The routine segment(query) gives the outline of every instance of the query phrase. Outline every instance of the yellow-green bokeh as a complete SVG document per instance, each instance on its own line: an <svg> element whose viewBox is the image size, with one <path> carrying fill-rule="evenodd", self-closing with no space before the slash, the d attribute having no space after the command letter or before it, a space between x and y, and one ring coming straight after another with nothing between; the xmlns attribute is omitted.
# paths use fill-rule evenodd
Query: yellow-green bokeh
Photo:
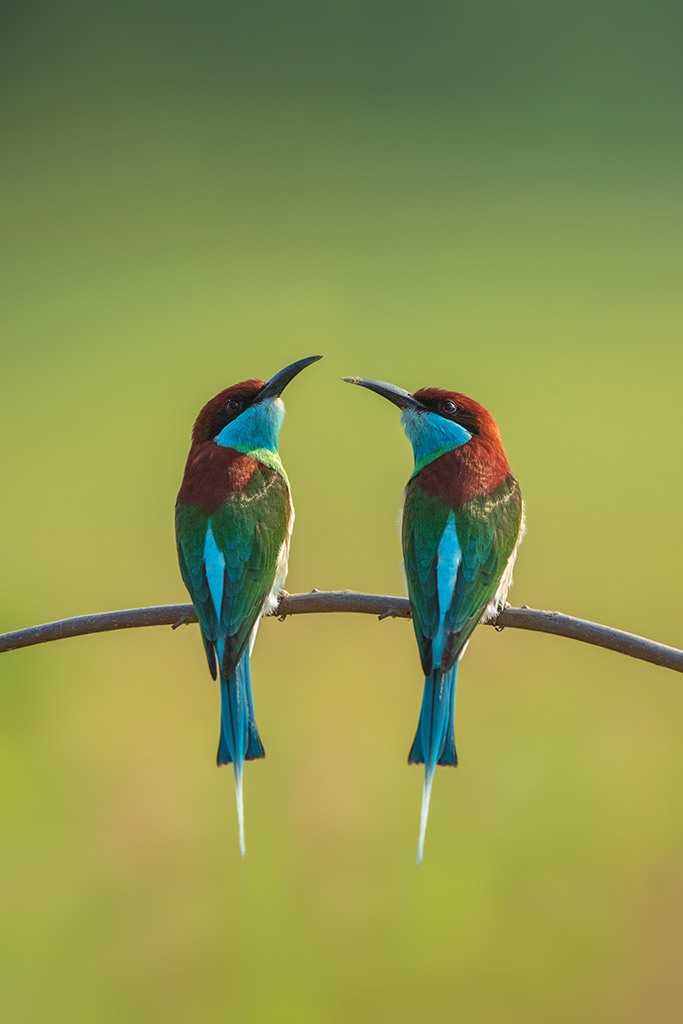
<svg viewBox="0 0 683 1024"><path fill-rule="evenodd" d="M463 390L493 410L527 502L528 530L512 602L563 610L680 646L682 321L680 141L673 132L675 15L661 7L575 8L574 17L535 5L493 5L489 16L460 5L333 7L256 5L261 13L200 7L45 10L12 26L15 45L3 71L7 92L0 419L2 463L0 630L92 611L186 600L174 554L172 511L195 414L217 390L312 353L325 356L290 386L280 446L298 508L288 587L402 592L397 514L412 459L394 408L338 379L349 373L383 378L412 390L429 384ZM92 636L2 655L0 667L0 1008L4 1020L55 1022L412 1022L435 1018L472 1022L675 1021L680 1004L683 692L676 674L549 636L480 629L461 669L457 709L458 768L436 778L424 864L414 868L422 777L405 763L419 711L421 680L410 624L350 616L312 616L262 624L253 662L256 709L268 757L246 771L247 858L239 861L231 774L214 768L220 706L195 627Z"/></svg>

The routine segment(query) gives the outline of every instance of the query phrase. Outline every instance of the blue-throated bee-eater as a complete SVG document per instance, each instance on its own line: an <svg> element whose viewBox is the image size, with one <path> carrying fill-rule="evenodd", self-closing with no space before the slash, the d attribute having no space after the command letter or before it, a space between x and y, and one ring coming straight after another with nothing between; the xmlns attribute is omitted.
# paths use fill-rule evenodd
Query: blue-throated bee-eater
<svg viewBox="0 0 683 1024"><path fill-rule="evenodd" d="M406 488L402 516L402 540L406 581L425 682L420 719L408 761L426 765L418 849L418 865L422 858L434 769L438 765L457 765L454 732L454 702L458 663L477 624L494 617L505 605L518 548L524 534L524 514L519 485L511 473L495 421L483 405L459 393L426 387L412 394L388 383L352 376L345 381L371 389L402 409L401 422L414 450L415 467Z"/></svg>
<svg viewBox="0 0 683 1024"><path fill-rule="evenodd" d="M280 395L289 382L303 369L322 357L314 356L291 364L267 381L249 380L224 389L203 407L194 425L191 446L176 506L176 540L181 573L196 611L211 675L221 681L221 723L217 764L233 763L235 777L241 853L245 853L242 774L244 761L265 757L254 716L249 661L261 616L274 611L287 574L289 547L294 517L288 479L278 454L278 437L285 411Z"/></svg>

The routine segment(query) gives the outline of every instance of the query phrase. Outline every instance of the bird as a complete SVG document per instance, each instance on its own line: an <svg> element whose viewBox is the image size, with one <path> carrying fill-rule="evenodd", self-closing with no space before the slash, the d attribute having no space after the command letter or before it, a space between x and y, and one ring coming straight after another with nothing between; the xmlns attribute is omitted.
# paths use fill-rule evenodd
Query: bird
<svg viewBox="0 0 683 1024"><path fill-rule="evenodd" d="M255 720L250 673L250 658L261 617L275 611L286 578L294 512L288 478L278 454L278 437L286 409L280 397L285 387L305 368L322 357L316 355L290 364L267 381L249 379L222 390L203 407L194 423L191 445L175 509L176 542L181 575L196 611L211 677L220 679L221 719L217 765L233 763L241 855L245 856L243 790L243 762L266 756Z"/></svg>
<svg viewBox="0 0 683 1024"><path fill-rule="evenodd" d="M518 481L512 476L494 418L480 403L460 393L431 387L412 393L379 380L346 376L345 381L374 391L400 408L402 426L414 449L414 469L405 489L401 521L405 577L425 683L419 723L407 763L425 765L417 863L422 861L435 766L457 766L454 727L454 704L458 664L478 623L492 620L506 604L518 550L525 531L524 510Z"/></svg>

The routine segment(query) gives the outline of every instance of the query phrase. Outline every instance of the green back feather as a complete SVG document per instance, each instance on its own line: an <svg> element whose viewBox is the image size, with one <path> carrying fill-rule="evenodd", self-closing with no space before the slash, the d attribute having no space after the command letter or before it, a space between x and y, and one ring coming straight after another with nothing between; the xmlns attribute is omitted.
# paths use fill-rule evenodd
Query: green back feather
<svg viewBox="0 0 683 1024"><path fill-rule="evenodd" d="M229 638L230 661L239 660L274 582L279 554L286 536L291 512L288 486L282 475L274 468L259 466L244 492L232 492L217 511L209 515L197 505L176 505L176 536L181 573L195 607L205 642L211 643L220 638ZM225 560L222 607L218 616L209 590L204 563L204 550L209 524L217 546Z"/></svg>
<svg viewBox="0 0 683 1024"><path fill-rule="evenodd" d="M518 537L523 511L518 483L511 476L489 495L478 496L459 510L453 509L442 497L426 494L419 482L419 478L413 477L407 486L402 523L404 562L416 636L424 666L431 664L431 646L439 631L440 613L437 590L437 553L451 510L455 516L456 531L462 554L452 601L445 618L444 629L453 637L448 649L457 656L479 621L488 603L492 600Z"/></svg>

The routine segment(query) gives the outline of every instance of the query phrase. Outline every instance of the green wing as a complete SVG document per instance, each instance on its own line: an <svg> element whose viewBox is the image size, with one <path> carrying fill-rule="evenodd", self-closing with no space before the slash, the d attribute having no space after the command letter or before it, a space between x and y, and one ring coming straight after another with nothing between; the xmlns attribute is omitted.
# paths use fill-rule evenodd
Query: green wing
<svg viewBox="0 0 683 1024"><path fill-rule="evenodd" d="M196 612L211 674L215 680L217 673L213 641L217 634L217 617L211 597L203 559L206 538L210 517L197 505L185 505L177 502L175 515L176 543L181 575L189 594Z"/></svg>
<svg viewBox="0 0 683 1024"><path fill-rule="evenodd" d="M213 643L221 638L225 640L224 670L230 675L240 658L274 583L279 555L287 534L291 510L287 483L276 470L264 466L258 468L244 491L230 493L217 511L208 514L198 505L176 505L176 532L181 573L196 609L211 667ZM206 542L210 529L213 540Z"/></svg>
<svg viewBox="0 0 683 1024"><path fill-rule="evenodd" d="M438 637L443 644L441 666L445 672L451 667L479 621L486 607L494 596L518 538L522 513L521 498L518 483L511 476L490 494L476 497L460 510L452 509L441 497L428 495L419 484L419 477L410 481L406 494L403 522L404 559L415 629L425 674L432 673L432 644ZM453 557L459 551L460 561L450 604L445 616L439 605L437 569L439 548L451 514L454 518L457 547L454 539Z"/></svg>
<svg viewBox="0 0 683 1024"><path fill-rule="evenodd" d="M490 495L477 497L456 514L456 529L462 552L462 559L456 583L454 595L446 620L448 631L464 643L480 619L486 607L493 598L518 539L522 517L522 504L519 486L515 478L510 477Z"/></svg>
<svg viewBox="0 0 683 1024"><path fill-rule="evenodd" d="M441 498L428 495L422 488L416 478L411 478L406 489L402 520L402 537L404 560L404 567L412 611L413 623L425 676L431 675L432 641L437 637L439 624L439 606L437 588L437 551L446 527L451 509Z"/></svg>

